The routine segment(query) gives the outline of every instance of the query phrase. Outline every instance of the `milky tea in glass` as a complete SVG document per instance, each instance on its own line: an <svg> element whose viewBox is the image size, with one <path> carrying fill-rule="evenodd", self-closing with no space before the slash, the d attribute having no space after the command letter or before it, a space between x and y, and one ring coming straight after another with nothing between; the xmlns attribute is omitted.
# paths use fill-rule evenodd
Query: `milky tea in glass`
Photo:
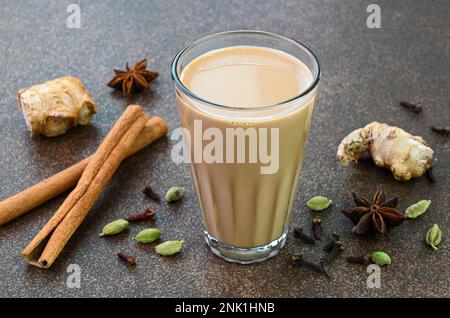
<svg viewBox="0 0 450 318"><path fill-rule="evenodd" d="M204 235L207 243L213 252L226 260L245 264L259 262L276 255L285 243L289 219L296 191L319 80L319 65L313 53L303 45L291 39L275 34L256 31L233 31L213 35L199 40L182 50L175 59L172 66L177 101L187 147L187 158L190 164L205 227Z"/></svg>

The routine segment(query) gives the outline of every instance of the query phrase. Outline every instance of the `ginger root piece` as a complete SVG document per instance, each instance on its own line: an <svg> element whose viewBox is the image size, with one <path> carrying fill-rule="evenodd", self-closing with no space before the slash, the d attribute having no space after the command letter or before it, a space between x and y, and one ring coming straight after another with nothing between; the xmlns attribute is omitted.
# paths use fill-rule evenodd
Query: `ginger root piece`
<svg viewBox="0 0 450 318"><path fill-rule="evenodd" d="M96 112L96 105L89 93L80 80L75 77L68 76L59 78L26 88L18 91L19 110L23 113L28 128L33 134L41 134L50 137L63 134L69 129L79 124L84 125L89 124L93 116Z"/></svg>
<svg viewBox="0 0 450 318"><path fill-rule="evenodd" d="M402 181L407 181L414 177L418 177L424 174L432 165L433 151L426 143L424 139L418 136L414 136L397 127L377 122L373 122L362 128L355 130L346 136L339 145L337 153L337 157L343 166L347 166L351 161L357 161L367 150L377 166L389 168L396 179Z"/></svg>

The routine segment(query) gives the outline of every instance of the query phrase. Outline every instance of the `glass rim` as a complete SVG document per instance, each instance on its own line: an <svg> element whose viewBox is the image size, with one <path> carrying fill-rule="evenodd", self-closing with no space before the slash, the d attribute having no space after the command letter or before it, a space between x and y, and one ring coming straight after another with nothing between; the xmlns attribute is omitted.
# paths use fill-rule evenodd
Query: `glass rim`
<svg viewBox="0 0 450 318"><path fill-rule="evenodd" d="M320 64L317 57L307 46L296 40L287 36L265 31L253 30L234 30L232 31L228 31L216 33L200 38L186 46L178 52L172 62L171 69L171 76L177 87L186 95L202 103L222 108L244 110L255 109L255 106L239 106L223 105L209 101L195 94L183 84L179 77L178 70L178 65L184 54L196 46L212 39L226 35L235 34L245 34L262 35L271 37L289 42L304 50L314 61L317 71L310 85L304 89L301 93L293 97L275 104L258 107L258 109L268 109L284 105L292 102L305 96L313 90L318 85L320 78Z"/></svg>

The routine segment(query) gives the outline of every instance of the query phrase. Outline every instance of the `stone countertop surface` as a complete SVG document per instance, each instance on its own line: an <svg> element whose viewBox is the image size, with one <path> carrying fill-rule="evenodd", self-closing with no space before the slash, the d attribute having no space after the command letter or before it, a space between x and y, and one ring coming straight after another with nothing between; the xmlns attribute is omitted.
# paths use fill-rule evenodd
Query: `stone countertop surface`
<svg viewBox="0 0 450 318"><path fill-rule="evenodd" d="M401 297L450 297L450 145L449 140L430 131L430 125L450 126L450 41L450 4L446 1L376 1L381 9L381 29L369 29L366 25L368 1L297 0L289 1L112 1L76 1L81 7L81 29L71 29L66 26L67 8L72 1L1 1L0 31L0 196L6 198L61 170L93 153L126 106L126 100L106 86L113 74L113 68L148 57L150 68L162 72L149 91L134 97L131 102L142 105L148 113L164 117L172 129L180 126L170 73L171 61L178 51L192 41L207 34L234 29L259 29L284 34L299 40L311 48L321 60L322 76L290 227L301 225L308 227L314 214L307 210L305 202L314 195L325 195L333 200L332 208L320 214L325 229L340 232L345 245L345 253L329 267L331 279L302 268L290 267L289 254L303 251L312 259L321 257L321 247L302 246L290 234L287 243L278 256L263 263L247 266L228 263L213 255L206 246L201 235L203 227L188 165L172 163L170 153L175 141L165 138L123 162L110 183L51 269L43 270L29 266L21 260L20 253L63 201L65 194L0 227L0 297ZM376 167L370 160L364 160L356 166L341 168L335 158L337 145L347 133L374 120L394 124L425 138L435 151L434 185L424 177L405 183L395 181L390 172ZM31 137L17 106L17 89L69 74L79 77L86 85L98 105L98 112L90 126L73 128L66 134L57 138ZM416 220L409 220L382 239L353 237L351 223L339 210L352 205L350 191L371 194L378 184L383 184L387 193L400 195L399 209L403 209L421 199L433 200L429 211ZM139 246L131 240L131 235L150 224L161 229L163 239L184 239L187 243L181 254L171 257L158 257L153 250L153 245ZM381 289L369 289L366 284L368 275L365 267L346 263L345 256L366 254L376 250L384 250L391 255L393 263L381 270ZM105 223L148 207L157 209L156 221L134 225L128 232L106 239L97 237ZM184 199L173 205L155 203L144 197L141 191L147 184L163 192L173 185L182 185L187 190ZM424 244L425 232L435 223L441 226L444 238L437 252ZM69 264L78 264L81 270L81 288L67 288ZM135 255L139 265L132 269L123 264L115 254L121 251ZM422 103L424 110L421 114L410 113L398 105L403 100Z"/></svg>

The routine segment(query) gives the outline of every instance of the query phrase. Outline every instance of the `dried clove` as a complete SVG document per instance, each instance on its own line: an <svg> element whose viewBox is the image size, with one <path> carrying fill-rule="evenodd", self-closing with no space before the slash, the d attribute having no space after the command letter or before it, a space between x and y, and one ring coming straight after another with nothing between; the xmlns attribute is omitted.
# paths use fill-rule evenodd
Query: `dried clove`
<svg viewBox="0 0 450 318"><path fill-rule="evenodd" d="M340 240L340 236L334 230L331 234L332 238L329 241L323 248L326 253L327 251L327 254L321 261L322 266L324 267L341 254L342 251L344 250L342 246L342 241Z"/></svg>
<svg viewBox="0 0 450 318"><path fill-rule="evenodd" d="M328 253L330 252L335 245L334 240L330 240L329 242L324 245L323 250Z"/></svg>
<svg viewBox="0 0 450 318"><path fill-rule="evenodd" d="M299 253L301 254L295 254L291 256L290 260L292 265L301 266L307 267L317 272L322 273L328 276L324 268L319 264L310 261L305 259L303 253Z"/></svg>
<svg viewBox="0 0 450 318"><path fill-rule="evenodd" d="M347 262L353 264L359 264L366 265L366 266L370 264L371 258L371 257L367 255L365 256L351 256L347 257Z"/></svg>
<svg viewBox="0 0 450 318"><path fill-rule="evenodd" d="M327 265L327 263L325 259L323 257L320 261L320 265L322 268L325 275L329 278L331 278L328 272Z"/></svg>
<svg viewBox="0 0 450 318"><path fill-rule="evenodd" d="M319 217L315 217L313 220L313 229L314 237L318 240L320 240L322 236L323 230L321 225L322 221Z"/></svg>
<svg viewBox="0 0 450 318"><path fill-rule="evenodd" d="M405 108L409 110L414 112L415 113L420 113L422 111L422 107L418 105L403 101L399 103L401 104L400 105Z"/></svg>
<svg viewBox="0 0 450 318"><path fill-rule="evenodd" d="M143 192L146 196L155 201L160 201L160 195L158 193L154 192L152 188L150 186L146 186L143 190Z"/></svg>
<svg viewBox="0 0 450 318"><path fill-rule="evenodd" d="M431 129L432 131L445 137L448 137L450 133L450 127L438 127L432 126Z"/></svg>
<svg viewBox="0 0 450 318"><path fill-rule="evenodd" d="M328 253L323 260L326 264L331 263L331 261L335 259L343 250L342 243L340 240L335 240L333 241L333 245L331 248L328 252Z"/></svg>
<svg viewBox="0 0 450 318"><path fill-rule="evenodd" d="M433 166L431 167L430 168L426 170L425 175L427 179L428 179L430 183L435 183L436 181L436 179L433 173Z"/></svg>
<svg viewBox="0 0 450 318"><path fill-rule="evenodd" d="M301 239L304 243L314 245L315 243L315 239L303 232L303 228L297 227L295 227L294 230L294 237L297 238Z"/></svg>
<svg viewBox="0 0 450 318"><path fill-rule="evenodd" d="M336 245L335 242L337 241L341 241L340 238L339 234L338 234L334 231L332 231L331 235L332 237L324 247L323 246L324 251L329 252L330 252L332 248Z"/></svg>
<svg viewBox="0 0 450 318"><path fill-rule="evenodd" d="M340 237L338 233L334 231L332 231L332 238L336 241L341 241Z"/></svg>
<svg viewBox="0 0 450 318"><path fill-rule="evenodd" d="M143 211L139 212L138 212L125 218L127 221L131 222L140 221L144 220L151 219L155 216L156 212L153 209L149 208Z"/></svg>
<svg viewBox="0 0 450 318"><path fill-rule="evenodd" d="M118 257L123 260L131 267L136 266L136 258L132 256L127 255L123 253L117 253Z"/></svg>

